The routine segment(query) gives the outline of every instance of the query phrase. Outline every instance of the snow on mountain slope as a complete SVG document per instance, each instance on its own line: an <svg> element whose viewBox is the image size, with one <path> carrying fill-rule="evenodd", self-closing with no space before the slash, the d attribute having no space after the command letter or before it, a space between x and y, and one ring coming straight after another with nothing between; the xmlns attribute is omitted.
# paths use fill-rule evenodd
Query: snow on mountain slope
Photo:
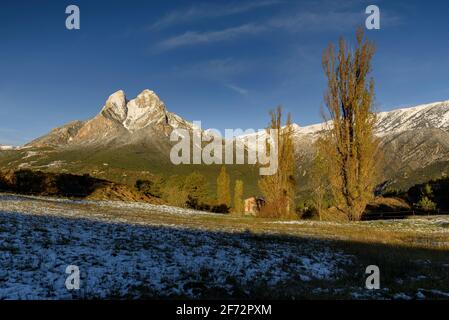
<svg viewBox="0 0 449 320"><path fill-rule="evenodd" d="M448 131L449 129L449 100L446 101L438 102L406 108L396 109L391 111L381 112L377 114L376 134L379 136L383 136L394 133L398 133L410 130L425 128L436 128ZM294 132L299 135L308 134L313 135L323 130L325 126L323 123L302 127L296 126L298 129Z"/></svg>
<svg viewBox="0 0 449 320"><path fill-rule="evenodd" d="M438 102L416 106L415 107L399 109L387 112L382 112L378 114L377 133L382 136L393 133L397 133L422 128L438 128L446 131L449 130L449 100L446 101Z"/></svg>
<svg viewBox="0 0 449 320"><path fill-rule="evenodd" d="M445 131L449 131L449 100L438 102L384 112L377 113L378 118L377 120L376 133L379 137L383 137L389 135L417 129L434 128L441 129ZM292 125L294 138L298 139L315 140L318 136L326 127L326 123L320 123L302 127L294 123ZM252 143L254 136L266 135L265 131L261 131L254 134L248 134L237 137L238 140L245 140L248 147L252 148L256 146Z"/></svg>
<svg viewBox="0 0 449 320"><path fill-rule="evenodd" d="M16 149L16 147L8 145L0 145L0 150L4 150L2 151L8 150L12 150Z"/></svg>

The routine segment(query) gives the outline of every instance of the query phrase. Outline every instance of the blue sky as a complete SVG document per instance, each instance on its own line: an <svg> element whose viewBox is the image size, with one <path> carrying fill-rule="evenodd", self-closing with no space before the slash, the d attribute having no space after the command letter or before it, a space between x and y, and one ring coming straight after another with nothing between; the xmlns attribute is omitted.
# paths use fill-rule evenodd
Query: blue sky
<svg viewBox="0 0 449 320"><path fill-rule="evenodd" d="M23 144L69 121L87 119L98 113L107 97L116 90L123 89L130 99L146 88L155 90L170 110L189 120L201 120L206 128L263 128L268 122L267 111L281 104L299 126L319 122L325 84L321 66L322 53L328 43L337 41L341 35L353 41L356 27L365 23L365 6L376 3L381 9L381 30L367 31L367 36L377 44L373 75L376 81L376 105L379 110L449 99L449 20L447 16L449 5L447 1L413 1L409 0L379 1L350 0L346 1L255 0L241 1L144 1L140 0L118 1L38 1L2 0L0 11L0 144ZM65 27L65 7L70 4L79 5L81 13L81 29L69 31Z"/></svg>

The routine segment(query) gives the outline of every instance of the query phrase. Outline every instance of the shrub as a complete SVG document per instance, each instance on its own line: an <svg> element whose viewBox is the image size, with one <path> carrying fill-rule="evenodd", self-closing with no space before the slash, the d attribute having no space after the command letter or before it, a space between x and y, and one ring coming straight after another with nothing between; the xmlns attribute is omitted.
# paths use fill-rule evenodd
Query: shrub
<svg viewBox="0 0 449 320"><path fill-rule="evenodd" d="M15 187L17 192L25 194L35 194L42 193L46 188L45 174L41 172L34 172L30 170L20 170L15 173L16 179L16 185Z"/></svg>
<svg viewBox="0 0 449 320"><path fill-rule="evenodd" d="M189 202L197 205L201 203L205 203L209 195L209 188L207 180L203 175L197 172L194 172L185 177L183 185L183 190L186 191L189 197ZM193 202L190 201L190 197L191 198Z"/></svg>
<svg viewBox="0 0 449 320"><path fill-rule="evenodd" d="M179 207L185 207L188 200L188 196L187 192L176 187L172 186L167 186L163 188L162 192L162 196L163 198L168 204Z"/></svg>
<svg viewBox="0 0 449 320"><path fill-rule="evenodd" d="M95 179L94 179L87 174L81 175L83 176L78 176L70 174L60 174L55 177L55 182L58 190L58 194L61 194L65 196L70 196L83 197L87 196L92 193L95 187L94 183Z"/></svg>
<svg viewBox="0 0 449 320"><path fill-rule="evenodd" d="M161 198L163 194L163 189L164 181L162 177L157 176L150 180L140 180L140 179L136 181L135 186L137 190L147 195L159 198Z"/></svg>
<svg viewBox="0 0 449 320"><path fill-rule="evenodd" d="M6 175L4 172L0 172L0 190L4 190L5 191L10 189L10 185L7 180Z"/></svg>
<svg viewBox="0 0 449 320"><path fill-rule="evenodd" d="M224 214L229 213L230 209L231 208L224 204L220 204L218 205L212 206L211 211L211 212L215 213L219 213Z"/></svg>
<svg viewBox="0 0 449 320"><path fill-rule="evenodd" d="M399 196L401 192L398 190L394 188L393 188L390 187L386 189L382 194L383 197L395 197Z"/></svg>
<svg viewBox="0 0 449 320"><path fill-rule="evenodd" d="M261 207L260 211L257 216L262 218L279 219L294 219L298 218L298 215L290 210L289 206L287 201L283 198L276 201L267 202ZM283 210L278 210L281 208Z"/></svg>
<svg viewBox="0 0 449 320"><path fill-rule="evenodd" d="M426 196L423 196L415 205L416 208L420 210L427 211L435 211L437 207L435 203Z"/></svg>
<svg viewBox="0 0 449 320"><path fill-rule="evenodd" d="M188 194L186 203L187 207L193 209L203 211L208 211L220 213L226 213L224 212L218 212L224 210L225 207L228 213L229 209L226 205L220 206L211 206L207 201L205 202L199 202L199 200L189 195Z"/></svg>

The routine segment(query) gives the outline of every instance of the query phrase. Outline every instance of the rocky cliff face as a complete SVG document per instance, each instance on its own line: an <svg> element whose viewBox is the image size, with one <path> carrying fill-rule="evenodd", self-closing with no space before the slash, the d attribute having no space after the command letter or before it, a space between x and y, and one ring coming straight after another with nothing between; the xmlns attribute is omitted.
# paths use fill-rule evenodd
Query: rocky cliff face
<svg viewBox="0 0 449 320"><path fill-rule="evenodd" d="M136 98L128 101L124 92L120 90L112 94L107 100L100 113L90 120L84 121L76 121L55 129L47 135L37 139L28 144L29 147L57 147L80 146L108 144L112 142L123 142L131 140L137 136L142 136L143 131L154 131L168 137L171 132L174 128L184 128L189 130L193 128L193 124L172 113L168 112L165 105L153 91L145 89Z"/></svg>

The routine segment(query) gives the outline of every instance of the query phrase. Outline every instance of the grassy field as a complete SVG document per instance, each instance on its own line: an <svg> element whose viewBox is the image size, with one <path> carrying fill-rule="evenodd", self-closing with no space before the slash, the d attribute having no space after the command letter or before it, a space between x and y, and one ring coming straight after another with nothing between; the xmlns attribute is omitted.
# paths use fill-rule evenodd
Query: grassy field
<svg viewBox="0 0 449 320"><path fill-rule="evenodd" d="M149 179L155 174L167 178L172 175L186 176L194 171L198 171L206 177L210 190L216 190L216 181L222 165L174 165L170 162L168 150L164 156L146 146L132 145L114 148L68 149L57 150L50 148L30 148L14 151L0 151L0 168L5 169L30 169L57 173L88 174L94 177L128 185L134 186L137 179ZM244 196L248 197L259 194L257 183L260 173L255 165L226 165L232 181L239 179L244 182ZM211 192L212 197L216 192Z"/></svg>
<svg viewBox="0 0 449 320"><path fill-rule="evenodd" d="M289 299L449 299L449 217L432 217L398 220L345 223L310 221L280 221L225 215L217 215L170 207L135 203L71 201L67 200L3 195L0 200L0 298L183 298L266 298ZM82 281L81 290L74 292L67 291L64 286L65 267L69 264L80 265ZM365 289L365 270L368 265L377 265L380 269L382 287L378 290Z"/></svg>
<svg viewBox="0 0 449 320"><path fill-rule="evenodd" d="M222 165L198 165L176 166L171 163L168 156L170 150L160 153L157 148L141 144L116 147L72 149L36 148L27 148L19 150L4 151L0 152L0 167L4 169L28 169L45 171L57 173L88 174L94 177L134 186L136 179L149 179L155 174L168 178L167 174L185 176L196 170L207 178L211 190L216 190L216 180ZM406 191L413 185L444 177L449 170L449 161L440 161L432 164L424 168L403 172L393 168L388 170L383 174L393 182L390 187L399 190ZM260 194L257 183L259 176L258 168L252 165L225 165L233 182L237 179L244 181L244 196L248 197ZM306 157L297 170L298 192L302 198L307 198L309 194L308 178L307 174L311 164Z"/></svg>

